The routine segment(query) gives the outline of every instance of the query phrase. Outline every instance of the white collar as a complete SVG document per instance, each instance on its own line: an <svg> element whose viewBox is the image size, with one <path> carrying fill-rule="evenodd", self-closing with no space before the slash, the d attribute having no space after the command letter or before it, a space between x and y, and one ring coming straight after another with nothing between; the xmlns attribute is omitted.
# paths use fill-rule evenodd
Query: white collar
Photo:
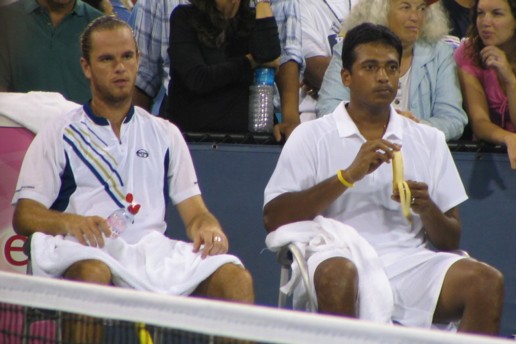
<svg viewBox="0 0 516 344"><path fill-rule="evenodd" d="M357 126L351 118L345 106L349 101L342 101L331 115L334 119L337 126L339 137L350 137L354 135L360 137L365 141ZM386 131L384 132L383 138L395 143L401 144L403 136L403 120L402 116L398 114L392 105L390 107L390 116Z"/></svg>

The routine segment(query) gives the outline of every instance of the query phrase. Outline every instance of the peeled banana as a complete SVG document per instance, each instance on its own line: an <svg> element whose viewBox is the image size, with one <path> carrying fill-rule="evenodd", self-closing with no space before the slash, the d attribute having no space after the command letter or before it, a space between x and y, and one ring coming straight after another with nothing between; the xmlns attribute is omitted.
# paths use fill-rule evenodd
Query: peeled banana
<svg viewBox="0 0 516 344"><path fill-rule="evenodd" d="M401 207L403 214L409 223L412 223L412 218L410 210L411 202L411 192L409 187L404 178L403 163L403 159L401 151L393 151L394 157L392 160L393 176L393 185L394 191L397 190L399 191Z"/></svg>

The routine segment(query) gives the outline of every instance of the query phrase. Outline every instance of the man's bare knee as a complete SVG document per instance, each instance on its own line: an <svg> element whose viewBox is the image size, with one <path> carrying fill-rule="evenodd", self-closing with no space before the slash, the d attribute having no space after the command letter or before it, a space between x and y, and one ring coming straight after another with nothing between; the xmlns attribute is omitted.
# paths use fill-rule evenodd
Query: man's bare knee
<svg viewBox="0 0 516 344"><path fill-rule="evenodd" d="M356 300L358 293L358 272L353 262L345 258L339 257L334 257L320 263L314 274L314 283L318 301L320 312L352 316L356 316Z"/></svg>
<svg viewBox="0 0 516 344"><path fill-rule="evenodd" d="M504 289L504 278L501 272L495 268L482 262L473 261L472 263L468 264L467 269L462 269L462 281L460 289L460 293L465 297L464 302L468 302L468 299L477 301L485 298L500 297L503 295Z"/></svg>
<svg viewBox="0 0 516 344"><path fill-rule="evenodd" d="M105 285L111 284L111 279L112 277L110 269L106 264L101 261L97 260L82 260L84 261L79 261L73 264L67 269L63 275L63 278L70 280L79 281L90 283Z"/></svg>
<svg viewBox="0 0 516 344"><path fill-rule="evenodd" d="M502 296L504 292L504 276L500 271L493 267L483 263L479 263L479 269L477 273L478 289L478 293L489 293L493 295L497 295Z"/></svg>
<svg viewBox="0 0 516 344"><path fill-rule="evenodd" d="M248 270L238 265L232 263L228 263L221 266L210 276L200 284L194 292L193 295L209 297L210 298L229 300L239 302L250 303L254 303L254 295L253 280L251 275Z"/></svg>
<svg viewBox="0 0 516 344"><path fill-rule="evenodd" d="M349 282L355 283L358 277L358 273L356 267L353 262L345 258L339 257L335 257L326 260L319 264L314 274L314 282L316 289L324 289L336 287L340 284L344 284L349 285Z"/></svg>
<svg viewBox="0 0 516 344"><path fill-rule="evenodd" d="M445 321L461 319L459 331L489 334L498 334L502 308L504 289L504 279L502 274L496 269L484 263L468 259L458 261L451 267L446 276L434 317L434 320L441 321Z"/></svg>

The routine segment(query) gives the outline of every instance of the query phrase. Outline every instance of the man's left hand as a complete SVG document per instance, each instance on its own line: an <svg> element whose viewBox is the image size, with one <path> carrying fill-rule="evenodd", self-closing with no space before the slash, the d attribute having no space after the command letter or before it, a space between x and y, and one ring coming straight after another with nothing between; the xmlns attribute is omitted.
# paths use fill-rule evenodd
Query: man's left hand
<svg viewBox="0 0 516 344"><path fill-rule="evenodd" d="M193 241L193 252L202 252L202 259L210 255L215 255L227 253L228 249L228 241L226 236L222 230L220 225L216 219L210 215L201 215L192 226L190 233Z"/></svg>
<svg viewBox="0 0 516 344"><path fill-rule="evenodd" d="M407 180L407 184L411 192L411 203L410 201L411 209L417 214L421 214L431 207L433 203L429 195L428 190L428 186L426 183ZM396 189L391 197L395 202L400 202L399 191Z"/></svg>

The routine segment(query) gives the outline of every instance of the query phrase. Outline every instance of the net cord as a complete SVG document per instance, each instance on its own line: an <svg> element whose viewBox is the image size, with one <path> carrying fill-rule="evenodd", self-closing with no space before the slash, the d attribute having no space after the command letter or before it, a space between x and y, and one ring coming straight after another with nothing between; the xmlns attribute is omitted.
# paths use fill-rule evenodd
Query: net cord
<svg viewBox="0 0 516 344"><path fill-rule="evenodd" d="M505 339L461 334L455 334L439 331L376 324L359 320L272 308L263 306L247 305L189 297L171 296L114 287L107 287L0 271L0 302L81 314L89 316L130 321L212 335L265 342L306 344L321 343L340 343L344 342L364 343L435 344L439 343L460 344L500 344L513 342Z"/></svg>

